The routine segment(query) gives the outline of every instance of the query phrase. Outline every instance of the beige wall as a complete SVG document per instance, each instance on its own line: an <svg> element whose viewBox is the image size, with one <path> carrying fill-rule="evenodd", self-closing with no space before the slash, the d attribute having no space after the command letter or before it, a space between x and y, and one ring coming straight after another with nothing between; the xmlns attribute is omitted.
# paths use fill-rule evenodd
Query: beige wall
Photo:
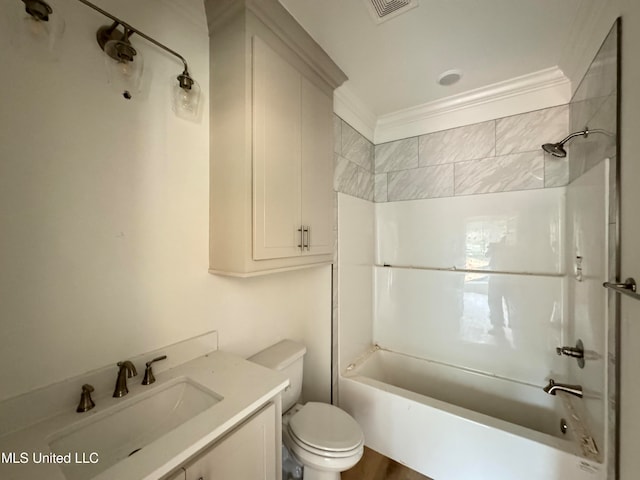
<svg viewBox="0 0 640 480"><path fill-rule="evenodd" d="M179 62L134 35L132 41L145 57L146 91L128 102L107 87L102 55L94 39L96 29L108 21L75 0L58 0L51 5L66 18L66 31L55 59L45 56L28 42L19 45L7 24L0 25L0 60L4 71L0 102L0 340L0 400L215 329L219 331L220 348L247 356L286 336L307 343L306 395L311 398L328 400L330 384L331 275L329 266L250 279L224 278L208 274L209 124L206 107L199 124L177 119L170 109L169 84L181 70ZM96 2L186 56L208 102L208 35L203 6L195 2L105 0ZM2 2L0 16L13 7L23 8L22 2Z"/></svg>

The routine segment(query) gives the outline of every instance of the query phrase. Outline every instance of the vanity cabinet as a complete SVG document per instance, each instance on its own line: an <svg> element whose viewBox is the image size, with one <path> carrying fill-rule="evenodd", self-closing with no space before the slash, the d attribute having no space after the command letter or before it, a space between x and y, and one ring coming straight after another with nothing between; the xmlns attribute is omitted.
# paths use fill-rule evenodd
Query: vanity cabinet
<svg viewBox="0 0 640 480"><path fill-rule="evenodd" d="M190 463L183 467L186 480L276 480L277 476L276 463L275 427L276 423L276 407L270 404L240 426L224 437Z"/></svg>
<svg viewBox="0 0 640 480"><path fill-rule="evenodd" d="M347 78L277 0L206 0L211 42L211 143L210 268L211 273L248 276L330 263L333 257L334 211L333 197L333 90Z"/></svg>

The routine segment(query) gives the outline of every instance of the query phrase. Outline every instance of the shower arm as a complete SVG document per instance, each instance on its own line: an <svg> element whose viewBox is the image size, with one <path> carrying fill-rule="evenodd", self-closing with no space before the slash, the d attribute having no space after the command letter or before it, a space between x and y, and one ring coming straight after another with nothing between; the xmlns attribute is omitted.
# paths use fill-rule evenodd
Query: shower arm
<svg viewBox="0 0 640 480"><path fill-rule="evenodd" d="M558 145L563 145L570 140L575 137L580 136L587 138L589 134L597 133L604 134L608 136L612 136L611 132L601 129L590 129L586 126L585 129L581 131L572 133L559 142L558 141ZM79 0L82 1L84 0Z"/></svg>

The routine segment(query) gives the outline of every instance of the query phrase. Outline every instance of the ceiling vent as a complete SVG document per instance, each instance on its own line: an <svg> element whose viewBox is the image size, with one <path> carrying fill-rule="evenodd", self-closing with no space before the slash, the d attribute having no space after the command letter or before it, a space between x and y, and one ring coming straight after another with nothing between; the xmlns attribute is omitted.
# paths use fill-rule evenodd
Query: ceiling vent
<svg viewBox="0 0 640 480"><path fill-rule="evenodd" d="M375 22L379 24L396 17L401 14L409 10L418 6L418 0L364 0Z"/></svg>

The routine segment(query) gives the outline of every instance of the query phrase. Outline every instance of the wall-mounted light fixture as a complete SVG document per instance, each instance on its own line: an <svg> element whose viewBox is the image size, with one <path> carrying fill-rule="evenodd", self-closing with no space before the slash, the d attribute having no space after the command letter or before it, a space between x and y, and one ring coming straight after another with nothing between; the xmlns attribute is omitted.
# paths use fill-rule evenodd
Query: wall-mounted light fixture
<svg viewBox="0 0 640 480"><path fill-rule="evenodd" d="M177 116L192 120L198 117L200 96L200 88L198 84L191 76L185 58L175 51L122 20L99 7L86 0L77 0L85 5L111 19L113 23L99 28L96 35L97 42L105 54L105 63L109 82L117 88L125 99L131 99L140 89L143 67L142 56L131 43L130 38L134 33L179 59L183 65L183 71L175 79L172 90L172 107ZM46 32L50 22L54 15L54 9L43 0L21 0L25 5L25 9L37 27Z"/></svg>
<svg viewBox="0 0 640 480"><path fill-rule="evenodd" d="M23 2L25 11L28 15L23 14L19 21L22 23L20 33L24 42L35 42L50 51L54 51L58 41L63 36L65 25L64 21L59 14L54 14L52 9L44 0L20 0Z"/></svg>

